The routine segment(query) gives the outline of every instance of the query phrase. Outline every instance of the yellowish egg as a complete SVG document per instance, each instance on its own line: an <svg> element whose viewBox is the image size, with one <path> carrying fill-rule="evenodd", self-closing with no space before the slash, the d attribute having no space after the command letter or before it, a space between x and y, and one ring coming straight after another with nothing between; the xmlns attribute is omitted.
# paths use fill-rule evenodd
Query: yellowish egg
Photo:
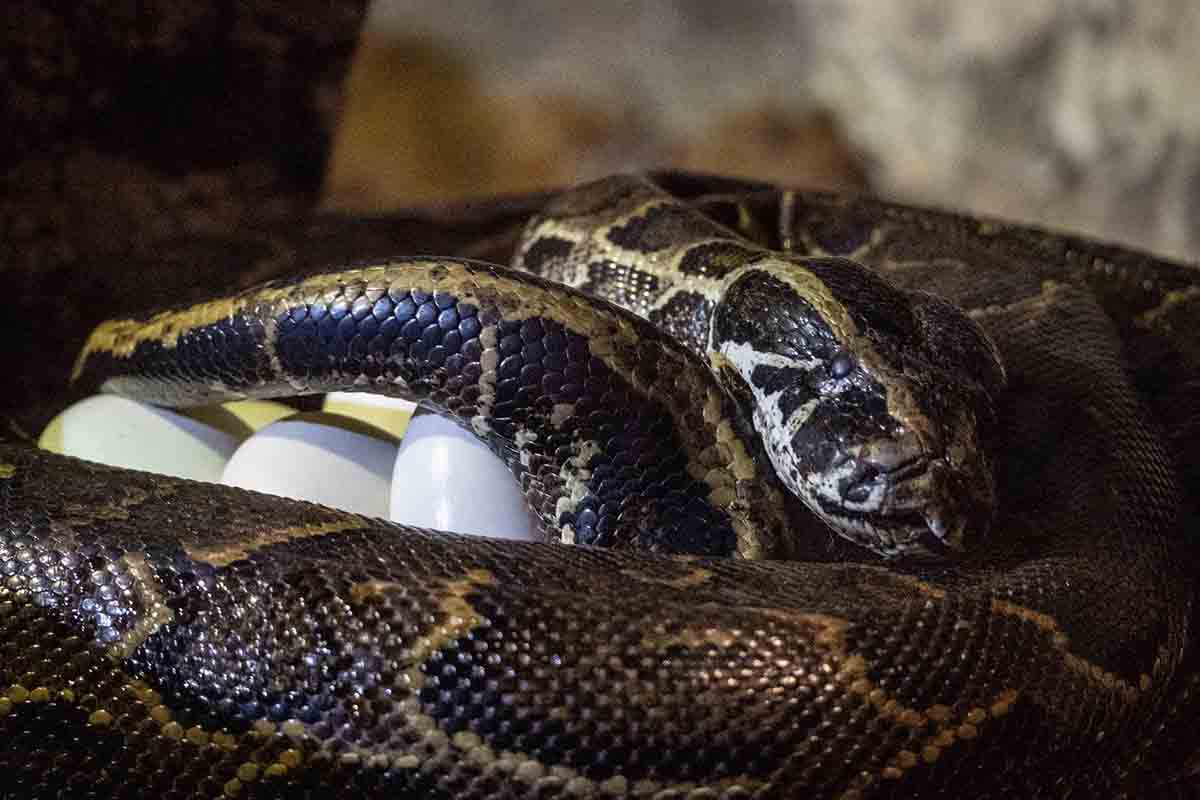
<svg viewBox="0 0 1200 800"><path fill-rule="evenodd" d="M241 442L266 425L297 413L295 408L279 402L262 400L244 400L215 405L184 409L180 413L230 434Z"/></svg>
<svg viewBox="0 0 1200 800"><path fill-rule="evenodd" d="M323 402L322 411L354 418L383 429L397 437L403 436L406 427L418 404L406 400L361 392L334 392L327 394Z"/></svg>

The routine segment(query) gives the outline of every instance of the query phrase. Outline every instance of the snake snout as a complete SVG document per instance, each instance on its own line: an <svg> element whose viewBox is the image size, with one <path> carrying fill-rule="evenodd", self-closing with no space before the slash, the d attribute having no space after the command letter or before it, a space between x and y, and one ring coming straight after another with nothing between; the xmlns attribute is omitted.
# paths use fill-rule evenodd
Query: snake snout
<svg viewBox="0 0 1200 800"><path fill-rule="evenodd" d="M929 460L927 449L921 439L913 432L905 432L897 436L875 439L865 443L859 455L862 470L886 477L890 480L898 480L923 471Z"/></svg>
<svg viewBox="0 0 1200 800"><path fill-rule="evenodd" d="M893 485L924 472L929 464L929 458L920 440L913 434L903 434L899 437L872 439L862 446L856 455L854 469L843 485L843 499L848 502L861 504L867 502L875 490L889 484Z"/></svg>
<svg viewBox="0 0 1200 800"><path fill-rule="evenodd" d="M963 554L968 548L965 540L968 534L975 528L977 521L973 519L961 508L932 506L925 509L923 516L926 524L913 543L915 546L910 554L919 558L922 554L942 558L954 558Z"/></svg>
<svg viewBox="0 0 1200 800"><path fill-rule="evenodd" d="M930 469L930 501L923 510L926 532L925 543L930 551L939 555L960 554L968 550L985 535L990 525L994 504L991 481L983 474L964 473L948 468L943 462L935 462Z"/></svg>

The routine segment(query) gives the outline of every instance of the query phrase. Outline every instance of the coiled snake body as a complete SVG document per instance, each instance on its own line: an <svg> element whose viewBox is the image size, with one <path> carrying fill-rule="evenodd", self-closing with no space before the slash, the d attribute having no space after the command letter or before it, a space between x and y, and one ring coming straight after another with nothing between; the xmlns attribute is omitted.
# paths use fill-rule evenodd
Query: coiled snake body
<svg viewBox="0 0 1200 800"><path fill-rule="evenodd" d="M660 183L618 177L561 196L534 218L515 252L516 265L623 305L648 321L543 278L459 259L408 258L273 284L190 308L104 324L93 333L75 369L79 382L170 404L348 388L418 396L474 430L511 464L548 538L586 546L502 543L408 529L304 504L72 461L13 447L0 450L0 563L4 571L0 664L10 685L0 704L7 752L42 764L41 794L77 789L101 796L660 797L1114 796L1196 791L1198 683L1190 507L1159 425L1152 424L1129 355L1151 345L1197 294L1190 270L1092 244L898 207L666 175ZM1130 313L1129 280L1157 301ZM1176 334L1175 367L1197 352Z"/></svg>

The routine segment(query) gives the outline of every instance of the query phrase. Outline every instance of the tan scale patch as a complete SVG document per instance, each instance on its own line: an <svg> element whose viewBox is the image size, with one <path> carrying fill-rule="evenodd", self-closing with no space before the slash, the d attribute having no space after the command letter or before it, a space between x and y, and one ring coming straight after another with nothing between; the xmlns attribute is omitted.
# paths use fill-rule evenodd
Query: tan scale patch
<svg viewBox="0 0 1200 800"><path fill-rule="evenodd" d="M130 510L135 509L155 497L149 491L133 486L121 487L119 496L111 498L108 502L94 506L91 510L91 519L105 521L125 521L131 518Z"/></svg>
<svg viewBox="0 0 1200 800"><path fill-rule="evenodd" d="M418 689L425 681L419 667L433 654L445 648L449 643L465 636L478 627L487 623L486 619L477 613L466 599L467 595L479 588L496 585L496 578L490 571L482 569L469 570L462 579L448 582L438 608L445 617L417 639L415 646L409 649L407 656L410 685ZM351 598L360 602L370 596L401 588L397 584L381 581L371 581L351 587Z"/></svg>
<svg viewBox="0 0 1200 800"><path fill-rule="evenodd" d="M122 559L134 579L133 590L143 606L142 612L133 626L118 640L108 647L109 656L119 661L127 658L153 634L174 619L174 612L166 602L162 589L151 567L142 553L131 552L125 554Z"/></svg>
<svg viewBox="0 0 1200 800"><path fill-rule="evenodd" d="M279 288L262 288L229 297L195 305L183 310L162 311L146 320L119 319L102 322L91 332L72 369L71 381L77 380L84 370L88 357L97 353L107 353L119 358L131 355L139 344L146 342L156 342L169 349L176 346L180 337L191 330L231 318L238 314L249 313L257 306L289 302L308 293L313 295L330 289L326 276L319 276L295 285Z"/></svg>
<svg viewBox="0 0 1200 800"><path fill-rule="evenodd" d="M1149 690L1154 684L1152 676L1142 673L1136 685L1091 661L1070 651L1070 639L1052 616L1006 601L997 599L992 601L992 609L995 614L1014 617L1030 623L1050 635L1051 646L1056 650L1068 670L1095 687L1113 695L1127 705L1135 705L1143 692ZM1066 713L1069 709L1059 708L1057 703L1049 702L1050 709Z"/></svg>
<svg viewBox="0 0 1200 800"><path fill-rule="evenodd" d="M794 251L795 210L796 202L796 192L788 189L780 194L779 209L778 230L782 251L787 252Z"/></svg>
<svg viewBox="0 0 1200 800"><path fill-rule="evenodd" d="M860 568L878 573L895 582L929 597L940 600L947 596L946 590L910 575L893 572L886 568L869 565L860 565Z"/></svg>
<svg viewBox="0 0 1200 800"><path fill-rule="evenodd" d="M709 570L702 567L694 567L682 576L671 578L647 574L635 569L621 569L621 574L642 583L658 585L677 590L684 590L704 585L712 579L713 573Z"/></svg>
<svg viewBox="0 0 1200 800"><path fill-rule="evenodd" d="M1046 280L1041 283L1039 294L1026 296L1012 302L978 307L967 310L966 315L976 320L990 316L1007 315L1017 311L1025 313L1031 318L1035 318L1034 312L1044 315L1056 308L1056 302L1058 295L1071 289L1070 285L1052 280Z"/></svg>
<svg viewBox="0 0 1200 800"><path fill-rule="evenodd" d="M864 773L856 778L847 796L865 791L878 779L894 780L920 765L935 763L947 748L952 747L957 741L977 738L988 720L1005 716L1021 696L1017 689L1003 689L996 693L987 705L969 708L956 714L953 708L940 703L921 710L906 706L868 678L869 666L865 659L849 649L845 636L850 624L848 620L828 614L784 611L770 608L755 608L752 612L792 627L799 624L813 629L808 641L828 653L828 663L833 679L850 693L860 697L875 710L880 718L915 731L925 731L917 750L899 749L877 774ZM643 644L651 649L678 646L694 649L706 647L728 648L745 640L750 631L709 626L684 629L670 634L662 633L643 638Z"/></svg>
<svg viewBox="0 0 1200 800"><path fill-rule="evenodd" d="M490 422L491 410L495 402L497 377L496 372L499 363L498 338L498 326L489 325L482 328L479 335L479 340L482 350L480 358L480 369L481 373L476 385L479 390L479 395L476 401L477 413L472 416L470 424L476 436L485 437L491 431Z"/></svg>
<svg viewBox="0 0 1200 800"><path fill-rule="evenodd" d="M1137 325L1147 328L1153 328L1164 317L1173 311L1177 307L1186 305L1200 299L1200 285L1193 285L1179 290L1174 290L1166 292L1157 306L1142 313L1134 319Z"/></svg>
<svg viewBox="0 0 1200 800"><path fill-rule="evenodd" d="M400 704L410 727L421 732L422 737L413 750L370 750L353 745L339 757L347 764L370 764L379 768L418 769L427 761L419 749L428 748L435 759L443 758L446 750L458 751L462 761L501 777L533 785L549 775L564 781L573 795L583 797L619 793L628 787L623 777L598 782L583 776L570 767L543 764L526 753L508 750L496 751L473 732L461 732L449 737L439 728L436 720L424 714L418 701L411 697ZM488 622L466 599L477 588L496 585L496 577L486 569L468 571L463 578L448 582L438 606L443 618L417 639L405 657L407 683L414 693L424 685L424 675L419 668L433 654ZM734 777L703 785L691 782L668 784L652 780L639 781L637 789L648 796L665 791L688 792L710 789L717 791L734 785L753 790L763 785L759 780ZM367 581L351 588L351 599L360 602L401 587L388 581ZM288 720L279 728L283 734L299 742L305 738L308 726L297 720ZM567 708L546 709L551 716L567 714Z"/></svg>
<svg viewBox="0 0 1200 800"><path fill-rule="evenodd" d="M15 465L0 463L0 480L12 478L16 473L17 469Z"/></svg>
<svg viewBox="0 0 1200 800"><path fill-rule="evenodd" d="M232 541L220 541L208 546L192 541L184 543L184 549L190 559L215 567L224 567L236 561L246 558L252 553L262 548L295 540L360 529L364 528L364 521L356 517L347 516L333 521L291 526L255 532Z"/></svg>
<svg viewBox="0 0 1200 800"><path fill-rule="evenodd" d="M1069 639L1054 616L1005 600L993 598L990 608L995 615L1014 617L1030 623L1050 635L1050 643L1068 670L1092 685L1118 697L1126 704L1133 704L1139 699L1141 694L1151 689L1155 683L1153 676L1144 673L1139 676L1135 684L1081 656L1071 652ZM911 576L892 573L883 568L864 565L862 569L878 572L894 582L910 587L924 595L936 599L944 599L947 594L946 590Z"/></svg>

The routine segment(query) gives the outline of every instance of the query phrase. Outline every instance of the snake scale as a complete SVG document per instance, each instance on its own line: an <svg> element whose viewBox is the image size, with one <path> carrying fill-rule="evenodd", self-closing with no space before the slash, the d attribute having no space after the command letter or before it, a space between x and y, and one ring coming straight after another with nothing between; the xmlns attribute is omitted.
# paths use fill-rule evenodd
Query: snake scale
<svg viewBox="0 0 1200 800"><path fill-rule="evenodd" d="M1194 797L1200 790L1200 660L1195 639L1197 581L1191 469L1178 447L1195 424L1197 338L1185 324L1200 292L1193 270L1105 245L921 209L667 173L651 179L615 178L539 201L538 213L466 255L505 255L537 275L459 258L405 257L285 280L197 305L102 324L77 362L76 382L172 405L351 388L416 396L474 430L513 467L550 543L495 542L396 526L302 503L80 462L6 444L0 454L0 762L23 797L650 797ZM717 334L741 286L755 319ZM816 458L802 433L815 427L841 448ZM790 320L804 346L791 353L768 335ZM771 423L801 417L781 443L770 441ZM788 312L790 292L809 299L800 316ZM950 349L928 354L920 330Z"/></svg>

